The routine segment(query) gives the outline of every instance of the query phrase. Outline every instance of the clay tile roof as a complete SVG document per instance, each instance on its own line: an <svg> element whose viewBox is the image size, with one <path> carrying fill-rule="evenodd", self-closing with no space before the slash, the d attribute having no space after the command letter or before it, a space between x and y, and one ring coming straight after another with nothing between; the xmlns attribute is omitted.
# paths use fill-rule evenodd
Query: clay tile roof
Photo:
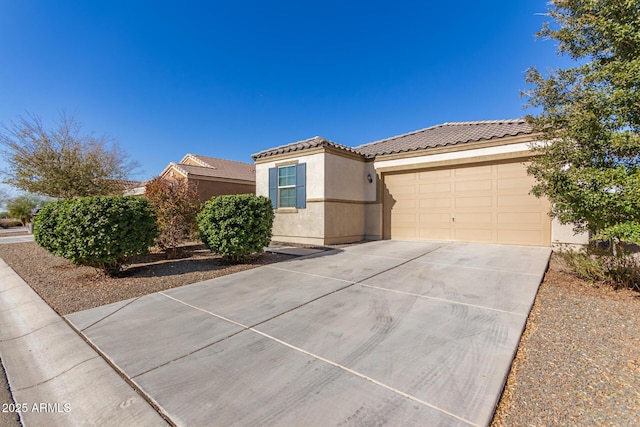
<svg viewBox="0 0 640 427"><path fill-rule="evenodd" d="M120 180L119 183L125 191L126 190L127 190L139 187L144 186L146 185L147 181L143 181L125 180Z"/></svg>
<svg viewBox="0 0 640 427"><path fill-rule="evenodd" d="M189 154L184 157L190 157L202 166L198 166L182 163L172 163L172 165L189 174L204 176L233 179L243 180L255 182L255 166L252 164L241 162L222 159L199 155Z"/></svg>
<svg viewBox="0 0 640 427"><path fill-rule="evenodd" d="M524 134L530 134L533 129L525 122L525 118L517 119L482 121L456 122L450 122L430 127L420 130L358 146L353 149L368 157L374 157L378 155L397 153L458 144Z"/></svg>
<svg viewBox="0 0 640 427"><path fill-rule="evenodd" d="M303 150L311 148L322 147L332 147L354 153L359 154L359 152L350 147L338 144L321 137L317 136L309 139L284 145L259 152L252 155L254 160L274 155Z"/></svg>

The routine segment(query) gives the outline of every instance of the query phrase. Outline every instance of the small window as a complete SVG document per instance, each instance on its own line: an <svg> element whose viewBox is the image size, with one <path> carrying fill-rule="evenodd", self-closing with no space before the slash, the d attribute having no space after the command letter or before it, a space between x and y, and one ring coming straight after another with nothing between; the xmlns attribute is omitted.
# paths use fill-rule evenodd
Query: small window
<svg viewBox="0 0 640 427"><path fill-rule="evenodd" d="M274 209L283 208L291 208L302 209L306 208L306 163L297 163L297 164L275 167L269 169L269 195Z"/></svg>
<svg viewBox="0 0 640 427"><path fill-rule="evenodd" d="M278 207L296 207L296 169L295 165L278 167Z"/></svg>

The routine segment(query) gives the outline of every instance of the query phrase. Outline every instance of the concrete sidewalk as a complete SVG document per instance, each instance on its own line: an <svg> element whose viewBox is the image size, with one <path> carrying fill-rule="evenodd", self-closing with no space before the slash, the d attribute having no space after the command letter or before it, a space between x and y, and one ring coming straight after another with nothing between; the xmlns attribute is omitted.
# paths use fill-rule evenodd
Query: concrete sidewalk
<svg viewBox="0 0 640 427"><path fill-rule="evenodd" d="M16 243L33 242L35 237L31 234L31 235L14 236L8 235L4 235L0 236L0 244L9 244Z"/></svg>
<svg viewBox="0 0 640 427"><path fill-rule="evenodd" d="M22 423L27 426L82 426L167 425L166 421L95 351L22 280L5 262L0 259L0 357L5 367L13 398L19 409Z"/></svg>
<svg viewBox="0 0 640 427"><path fill-rule="evenodd" d="M551 251L547 248L451 243L379 241L271 265L69 315L67 319L172 422L178 425L335 425L358 424L481 426L490 422Z"/></svg>

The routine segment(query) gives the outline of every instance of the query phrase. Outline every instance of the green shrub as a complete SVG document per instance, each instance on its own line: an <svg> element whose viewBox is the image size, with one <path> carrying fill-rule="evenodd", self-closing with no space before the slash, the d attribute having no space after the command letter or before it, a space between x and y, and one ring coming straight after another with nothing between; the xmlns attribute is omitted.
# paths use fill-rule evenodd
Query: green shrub
<svg viewBox="0 0 640 427"><path fill-rule="evenodd" d="M0 219L0 227L1 227L5 229L12 227L19 227L23 225L21 221L16 219L8 218L10 219Z"/></svg>
<svg viewBox="0 0 640 427"><path fill-rule="evenodd" d="M72 199L60 199L45 205L36 216L34 226L34 238L37 243L51 253L65 258L76 264L85 265L101 269L110 274L119 271L121 267L128 257L146 254L158 233L155 214L147 200L139 197L112 196L110 197L91 197Z"/></svg>
<svg viewBox="0 0 640 427"><path fill-rule="evenodd" d="M609 248L603 248L594 243L580 250L575 250L568 248L563 248L555 252L559 260L576 276L589 281L606 283L616 288L626 288L640 291L640 259L637 254L632 253L620 247L614 252Z"/></svg>
<svg viewBox="0 0 640 427"><path fill-rule="evenodd" d="M197 218L200 236L206 247L230 261L237 262L244 260L248 255L261 252L270 243L274 216L271 201L265 197L248 194L240 195L227 195L215 197L206 202Z"/></svg>

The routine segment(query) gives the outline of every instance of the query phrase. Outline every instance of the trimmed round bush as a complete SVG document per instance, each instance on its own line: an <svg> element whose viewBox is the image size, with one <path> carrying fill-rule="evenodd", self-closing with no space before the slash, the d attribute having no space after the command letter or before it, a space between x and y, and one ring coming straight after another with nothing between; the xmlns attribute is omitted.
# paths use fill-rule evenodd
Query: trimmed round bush
<svg viewBox="0 0 640 427"><path fill-rule="evenodd" d="M90 266L101 269L110 274L119 270L128 257L146 254L158 233L155 214L147 199L133 196L110 196L108 197L91 197L56 200L44 206L38 213L34 222L34 238L37 243L51 253L65 258L76 264Z"/></svg>
<svg viewBox="0 0 640 427"><path fill-rule="evenodd" d="M271 202L267 197L248 194L226 195L214 197L205 203L197 218L200 237L207 248L233 262L238 262L255 253L261 253L271 240L274 215Z"/></svg>

